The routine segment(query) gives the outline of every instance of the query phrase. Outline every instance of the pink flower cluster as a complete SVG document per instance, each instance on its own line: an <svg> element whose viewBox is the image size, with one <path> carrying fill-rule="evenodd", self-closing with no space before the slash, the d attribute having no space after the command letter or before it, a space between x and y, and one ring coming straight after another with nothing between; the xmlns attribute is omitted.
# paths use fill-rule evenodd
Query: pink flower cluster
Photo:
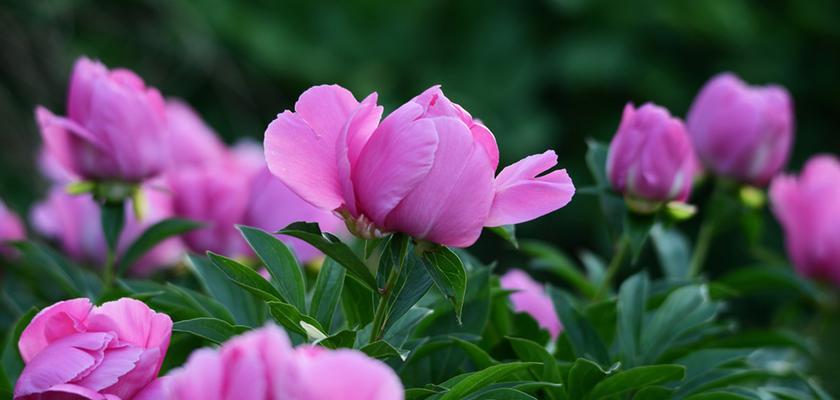
<svg viewBox="0 0 840 400"><path fill-rule="evenodd" d="M356 400L400 400L404 397L402 383L392 369L382 362L369 358L359 351L346 349L333 350L307 345L293 348L285 332L273 324L242 335L227 342L219 349L201 349L193 353L184 367L171 373L164 381L161 399L174 400L232 400L236 399L273 400L295 399L302 400L337 399Z"/></svg>
<svg viewBox="0 0 840 400"><path fill-rule="evenodd" d="M181 217L205 223L206 227L160 244L132 267L132 273L144 275L159 267L176 264L186 250L201 252L210 250L233 256L251 256L251 251L234 226L238 223L274 231L298 220L319 222L325 231L339 230L342 222L330 213L311 206L270 175L260 150L256 144L243 144L229 149L208 125L186 104L177 100L164 100L156 89L147 87L137 75L125 69L109 70L99 62L81 58L76 63L71 78L66 117L58 117L41 107L35 111L46 147L40 158L42 171L54 184L47 198L33 209L30 220L38 233L57 242L64 251L79 262L102 264L106 253L105 241L98 224L99 208L91 195L71 196L63 188L69 183L77 180L140 182L146 203L141 207L145 212L141 221L134 217L131 204L126 205L126 225L117 248L121 252L149 226L166 218ZM303 262L321 255L314 248L296 239L283 237Z"/></svg>
<svg viewBox="0 0 840 400"><path fill-rule="evenodd" d="M663 108L649 103L637 109L629 105L625 109L620 126L610 146L607 168L608 177L614 189L627 196L629 206L639 205L638 200L659 203L673 200L685 202L689 197L695 176L705 167L718 174L743 183L763 186L780 171L788 157L793 139L793 109L789 94L780 86L750 87L731 73L725 73L712 78L698 94L689 111L686 125ZM636 211L649 211L640 206Z"/></svg>

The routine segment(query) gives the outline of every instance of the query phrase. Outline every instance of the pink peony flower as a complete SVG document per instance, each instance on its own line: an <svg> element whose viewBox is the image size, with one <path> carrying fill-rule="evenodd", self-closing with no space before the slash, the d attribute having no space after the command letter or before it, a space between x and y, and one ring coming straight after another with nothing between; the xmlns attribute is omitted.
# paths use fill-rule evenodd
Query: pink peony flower
<svg viewBox="0 0 840 400"><path fill-rule="evenodd" d="M219 159L224 157L227 150L224 144L215 133L188 104L176 99L168 99L165 106L167 119L167 125L170 132L170 143L173 168L195 165L202 165L214 162Z"/></svg>
<svg viewBox="0 0 840 400"><path fill-rule="evenodd" d="M534 281L527 273L519 269L511 269L500 278L500 286L504 289L517 291L509 296L509 297L515 311L527 313L533 317L541 327L545 329L551 334L552 340L556 339L562 331L563 327L555 310L552 300L546 293L543 286Z"/></svg>
<svg viewBox="0 0 840 400"><path fill-rule="evenodd" d="M106 303L98 307L93 306L88 299L80 298L57 303L39 312L23 332L18 345L25 367L15 386L14 400L55 399L128 400L143 398L141 394L156 378L168 348L172 329L172 321L166 314L156 313L140 301L126 298Z"/></svg>
<svg viewBox="0 0 840 400"><path fill-rule="evenodd" d="M394 372L386 365L355 350L345 350L331 351L326 349L306 346L294 350L285 332L273 324L232 339L221 346L218 350L202 349L193 353L184 367L174 371L166 378L165 389L169 400L203 399L208 400L232 400L236 399L269 400L297 399L302 400L329 399L401 400L403 396L402 385Z"/></svg>
<svg viewBox="0 0 840 400"><path fill-rule="evenodd" d="M687 120L688 133L700 158L704 164L718 174L756 185L765 185L786 163L792 144L794 133L794 119L792 101L788 92L782 87L774 85L764 86L749 86L732 73L723 73L712 78L702 89L695 99L688 113Z"/></svg>
<svg viewBox="0 0 840 400"><path fill-rule="evenodd" d="M831 280L840 286L840 161L835 156L821 155L809 159L799 177L782 174L773 179L770 188L772 210L784 229L788 254L800 273L808 277Z"/></svg>
<svg viewBox="0 0 840 400"><path fill-rule="evenodd" d="M270 124L265 133L265 156L270 170L292 190L308 202L322 209L342 213L354 234L367 238L393 231L408 233L416 238L454 247L467 247L476 241L483 227L518 223L530 220L562 207L569 202L575 188L564 169L536 177L556 164L556 157L552 151L527 158L505 169L494 179L499 157L497 145L491 132L462 108L448 100L437 86L430 88L393 112L380 123L382 107L376 105L376 93L359 102L345 89L334 85L313 87L302 94L295 105L295 112L285 111Z"/></svg>
<svg viewBox="0 0 840 400"><path fill-rule="evenodd" d="M167 166L169 158L168 133L163 99L157 90L146 86L141 78L132 72L124 69L108 70L102 63L81 57L75 64L70 84L66 117L57 116L40 106L36 110L36 116L47 150L68 170L84 179L138 182L158 174Z"/></svg>
<svg viewBox="0 0 840 400"><path fill-rule="evenodd" d="M651 103L647 103L636 110L631 103L626 105L619 128L610 145L607 163L607 174L613 188L631 199L647 203L656 204L673 200L686 201L689 197L697 167L695 155L682 121L671 116L667 110Z"/></svg>

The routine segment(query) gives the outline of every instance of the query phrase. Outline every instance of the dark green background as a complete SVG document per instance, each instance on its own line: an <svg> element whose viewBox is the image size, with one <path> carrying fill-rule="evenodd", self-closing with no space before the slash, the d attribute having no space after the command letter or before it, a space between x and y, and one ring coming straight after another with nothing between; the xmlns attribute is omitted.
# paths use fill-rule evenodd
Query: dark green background
<svg viewBox="0 0 840 400"><path fill-rule="evenodd" d="M745 1L741 0L635 1L538 0L484 1L421 0L399 1L294 2L217 0L99 1L11 0L0 5L0 196L22 215L45 188L35 169L34 156L40 141L31 112L37 103L63 114L68 76L73 62L80 54L100 59L108 65L130 67L167 95L181 97L190 102L229 143L243 136L261 140L265 126L311 84L340 83L361 98L375 89L388 112L432 84L442 83L446 94L485 122L498 138L503 165L552 147L579 187L592 183L584 163L587 137L607 141L614 132L624 103L654 101L682 117L697 91L712 74L729 69L752 83L776 82L789 88L797 111L795 148L789 168L796 170L814 152L840 152L840 2L829 0ZM590 248L604 255L609 248L594 198L579 194L568 208L519 227L520 236L552 241L573 255ZM798 312L792 317L758 303L745 311L747 324L808 322L809 329L824 335L828 361L838 354L838 318L811 319ZM741 234L731 233L719 241L708 265L713 275L747 262ZM483 259L501 259L504 268L524 261L509 247L493 237L481 239L475 249ZM767 244L781 246L778 228L769 218L764 234ZM696 232L696 221L684 225L689 234ZM826 371L838 370L826 361ZM702 205L704 189L696 197Z"/></svg>

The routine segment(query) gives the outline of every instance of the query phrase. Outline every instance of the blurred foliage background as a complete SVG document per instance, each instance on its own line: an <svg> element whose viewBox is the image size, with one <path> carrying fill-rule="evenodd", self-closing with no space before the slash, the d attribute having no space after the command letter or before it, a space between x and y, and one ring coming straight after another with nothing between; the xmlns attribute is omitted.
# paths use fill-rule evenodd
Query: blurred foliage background
<svg viewBox="0 0 840 400"><path fill-rule="evenodd" d="M815 152L840 153L840 2L829 0L718 0L654 1L558 0L464 1L430 0L384 1L365 0L343 1L132 0L126 1L44 0L5 0L0 7L0 196L21 215L46 190L33 162L40 140L33 118L33 106L40 104L63 114L68 79L73 61L81 54L100 59L109 66L132 68L166 95L186 99L230 144L239 138L261 139L266 125L281 111L292 106L298 95L310 85L335 82L349 88L359 99L376 90L388 112L432 84L442 84L448 96L485 122L497 136L503 165L553 147L579 188L592 183L584 162L587 137L607 141L616 129L624 103L654 101L683 117L697 91L711 75L729 69L752 83L776 82L789 88L795 100L797 130L794 153L787 169L796 170ZM519 236L551 241L574 256L587 249L606 255L610 250L595 198L579 193L570 206L549 216L519 227ZM732 312L745 324L785 324L822 336L824 359L819 362L827 378L840 369L840 318L836 313L818 319L813 307L791 307L761 300L734 305ZM735 231L718 239L708 268L712 276L752 260L743 236ZM483 260L499 259L503 268L525 263L525 258L497 238L484 236L474 249ZM780 230L765 211L767 223L759 228L763 243L781 250ZM682 226L692 236L697 230L697 220ZM840 393L837 380L824 379L825 385ZM708 193L701 188L694 199L702 205Z"/></svg>

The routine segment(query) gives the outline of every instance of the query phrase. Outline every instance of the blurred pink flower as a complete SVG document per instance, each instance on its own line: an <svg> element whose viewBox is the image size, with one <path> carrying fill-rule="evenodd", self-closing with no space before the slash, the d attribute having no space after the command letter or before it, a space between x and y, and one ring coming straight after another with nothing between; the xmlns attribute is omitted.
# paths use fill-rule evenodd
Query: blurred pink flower
<svg viewBox="0 0 840 400"><path fill-rule="evenodd" d="M100 265L106 261L107 248L100 224L100 207L90 195L69 195L62 186L55 186L50 191L46 199L36 204L32 210L30 219L35 230L40 234L56 241L64 252L78 262ZM171 196L153 184L148 184L142 188L146 200L142 222L138 221L130 204L126 204L126 221L117 246L120 254L149 227L155 223L172 216ZM130 269L134 275L147 275L157 268L176 264L185 252L180 239L172 238L159 244L146 254Z"/></svg>
<svg viewBox="0 0 840 400"><path fill-rule="evenodd" d="M200 349L193 353L184 367L171 372L164 384L169 400L232 400L236 399L269 400L297 399L302 400L331 399L363 400L401 400L403 396L402 385L394 372L386 365L355 350L331 350L307 346L293 349L285 332L273 324L229 340L218 349Z"/></svg>
<svg viewBox="0 0 840 400"><path fill-rule="evenodd" d="M170 132L170 143L173 168L195 165L202 165L215 162L225 156L226 149L225 145L214 132L188 104L176 99L168 99L165 106L167 119L167 125Z"/></svg>
<svg viewBox="0 0 840 400"><path fill-rule="evenodd" d="M500 286L504 289L517 291L509 296L515 312L523 312L532 316L542 328L546 329L551 334L552 340L556 339L562 331L563 327L555 310L552 300L546 293L544 287L536 282L525 272L519 269L511 269L500 278Z"/></svg>
<svg viewBox="0 0 840 400"><path fill-rule="evenodd" d="M631 104L626 104L619 128L610 145L606 168L608 177L613 188L631 199L654 203L676 200L684 202L688 199L697 169L697 161L682 120L671 116L666 109L651 103L647 103L637 109Z"/></svg>
<svg viewBox="0 0 840 400"><path fill-rule="evenodd" d="M108 70L103 64L83 57L77 60L73 70L68 95L66 117L57 116L40 106L36 108L36 116L47 150L68 170L84 179L138 182L158 174L167 166L169 157L168 134L163 98L156 89L145 86L143 80L131 71L123 69Z"/></svg>
<svg viewBox="0 0 840 400"><path fill-rule="evenodd" d="M800 273L808 277L831 280L840 286L840 161L835 156L819 155L811 158L806 164L799 176L781 175L773 179L770 188L772 210L784 229L788 254Z"/></svg>
<svg viewBox="0 0 840 400"><path fill-rule="evenodd" d="M14 392L14 400L54 399L131 400L156 378L168 348L172 329L172 321L166 314L156 313L141 302L133 299L124 298L95 307L87 299L76 299L59 302L39 312L22 333L18 345L21 356L26 365L17 381Z"/></svg>
<svg viewBox="0 0 840 400"><path fill-rule="evenodd" d="M716 173L755 185L765 185L785 165L792 145L794 133L794 118L792 101L788 92L783 87L775 85L761 86L749 86L732 73L723 73L714 77L704 86L695 99L688 113L687 120L688 131L697 152L704 164Z"/></svg>
<svg viewBox="0 0 840 400"><path fill-rule="evenodd" d="M329 212L317 208L304 201L281 182L270 174L266 166L261 146L257 143L245 141L239 143L216 160L199 166L182 167L167 174L167 180L174 197L174 211L176 215L207 223L208 227L184 235L185 241L193 251L202 252L208 250L234 257L252 256L252 251L236 228L237 224L252 226L273 232L297 221L318 222L324 231L337 233L342 230L341 220ZM321 253L303 241L285 236L279 236L295 253L300 261L306 262L318 257Z"/></svg>
<svg viewBox="0 0 840 400"><path fill-rule="evenodd" d="M502 171L497 178L493 177L499 159L497 145L491 132L459 106L449 101L437 86L430 88L393 112L380 123L382 107L376 105L376 93L359 102L345 89L334 85L313 87L302 94L295 105L295 112L285 111L270 124L265 133L265 156L270 170L292 190L308 202L322 209L342 213L354 234L367 238L391 231L408 233L416 238L456 247L466 247L476 242L483 226L494 226L524 222L560 208L569 202L575 188L564 169L537 177L556 164L556 156L551 151L524 159Z"/></svg>
<svg viewBox="0 0 840 400"><path fill-rule="evenodd" d="M23 225L19 217L13 212L7 208L4 202L0 199L0 254L8 255L13 253L11 249L7 248L3 242L19 240L25 239L26 233Z"/></svg>

